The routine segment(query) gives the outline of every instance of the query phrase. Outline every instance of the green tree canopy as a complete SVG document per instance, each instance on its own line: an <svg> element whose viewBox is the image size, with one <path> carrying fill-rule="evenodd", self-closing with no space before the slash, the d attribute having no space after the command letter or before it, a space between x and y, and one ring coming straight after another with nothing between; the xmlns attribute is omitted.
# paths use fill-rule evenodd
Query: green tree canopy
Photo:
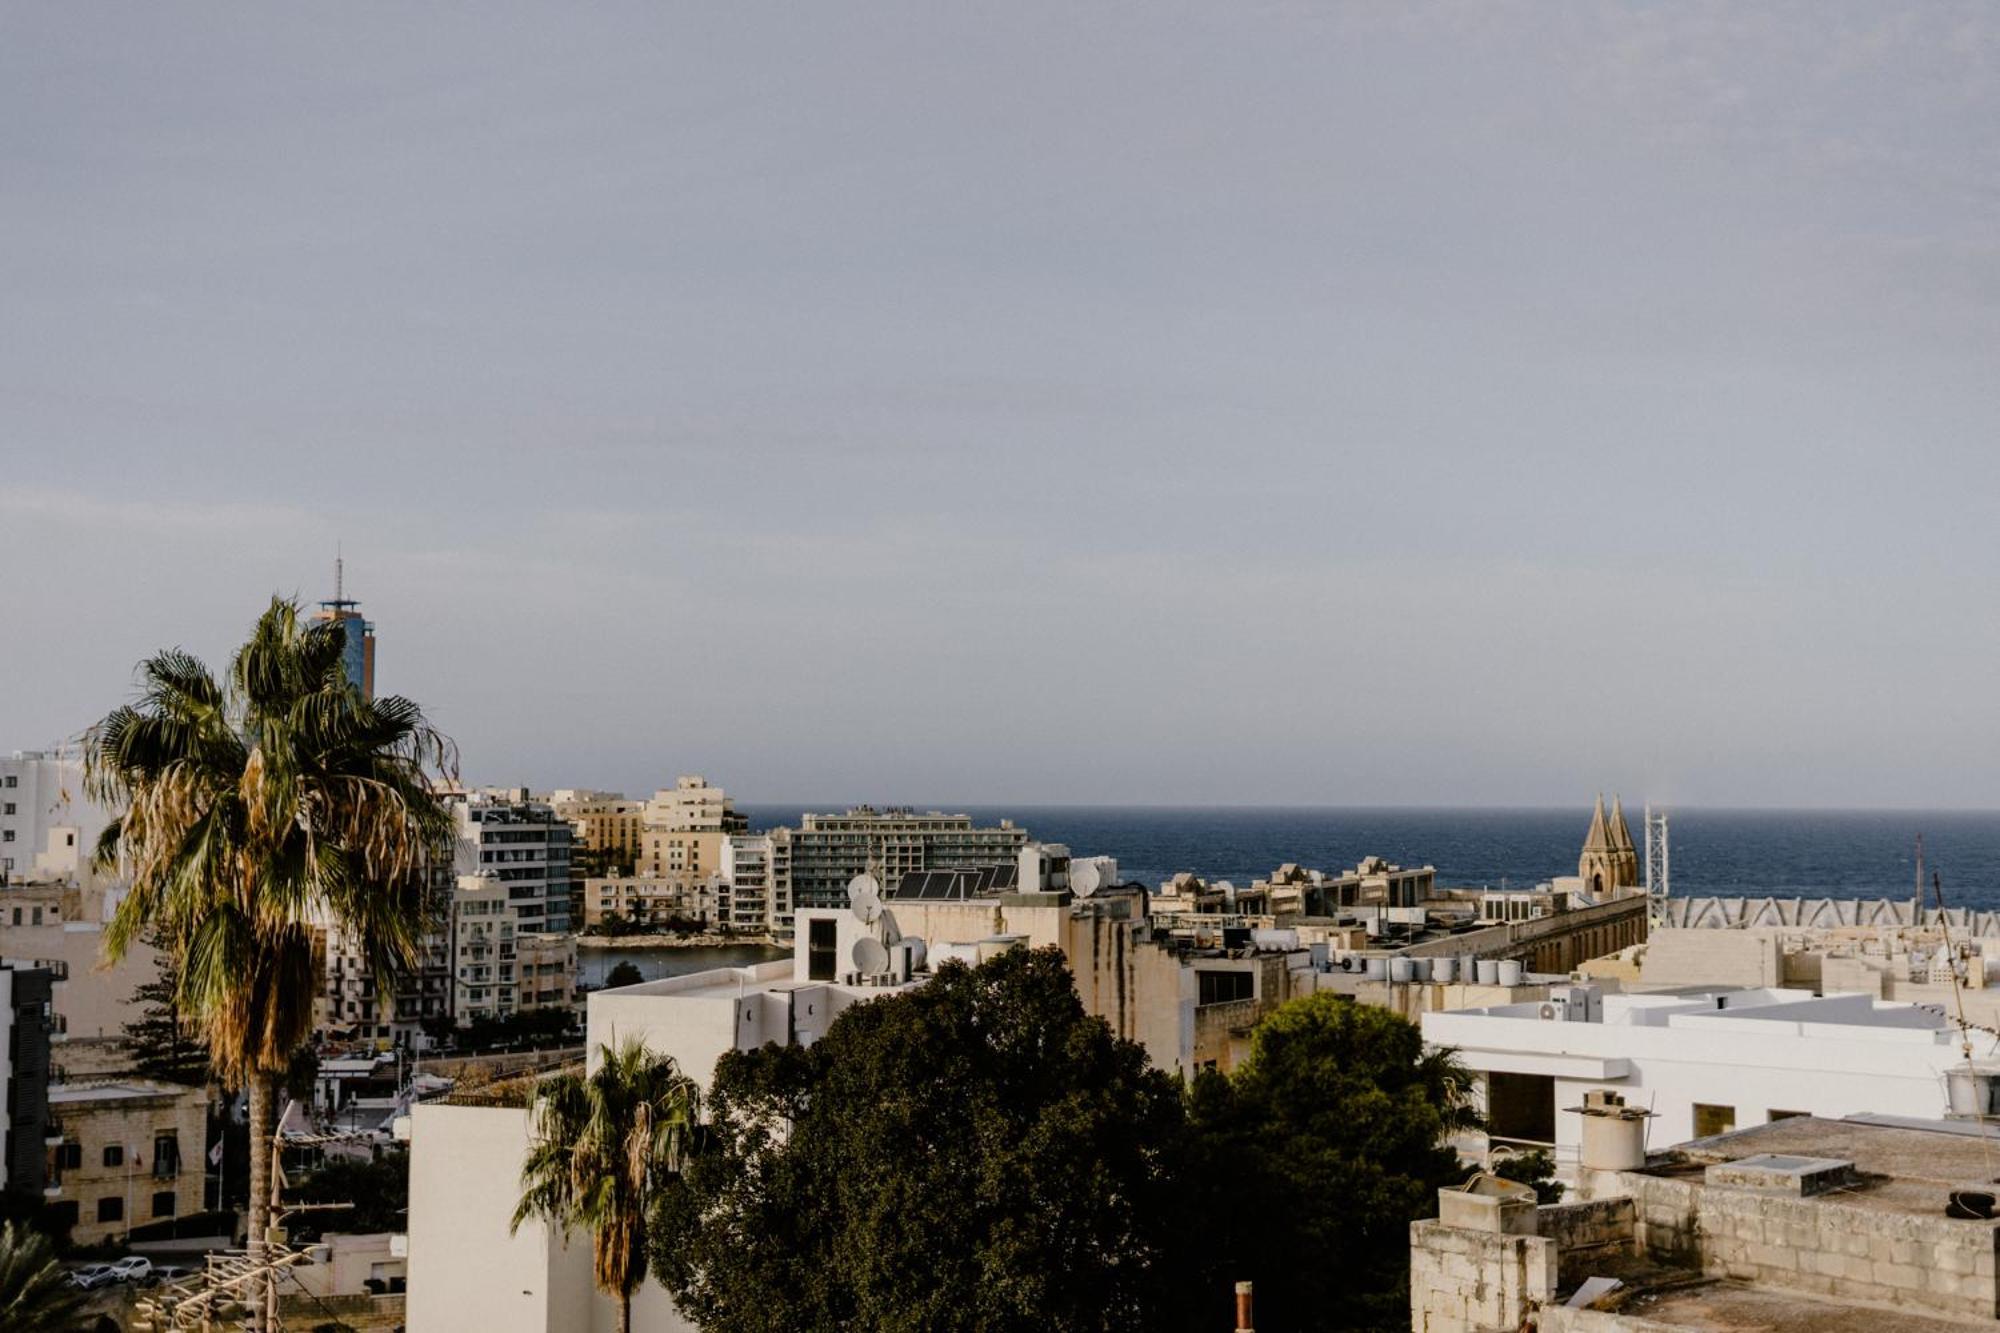
<svg viewBox="0 0 2000 1333"><path fill-rule="evenodd" d="M639 984L645 979L638 966L629 960L620 960L608 972L605 983L606 988L613 988Z"/></svg>
<svg viewBox="0 0 2000 1333"><path fill-rule="evenodd" d="M1222 1303L1234 1280L1255 1281L1258 1327L1297 1329L1407 1328L1408 1223L1435 1213L1436 1190L1465 1179L1466 1169L1445 1142L1451 1132L1477 1123L1470 1102L1470 1076L1446 1053L1426 1050L1418 1028L1393 1012L1323 992L1289 1003L1257 1025L1248 1061L1231 1076L1203 1074L1190 1091L1192 1134L1182 1173L1187 1187L1186 1262L1177 1269L1199 1283L1188 1308L1199 1312L1195 1327L1225 1327Z"/></svg>
<svg viewBox="0 0 2000 1333"><path fill-rule="evenodd" d="M163 950L157 955L155 978L137 986L128 1004L135 1016L123 1026L122 1037L135 1071L164 1082L202 1087L213 1081L206 1046L194 1035L179 1002L177 969L172 954Z"/></svg>
<svg viewBox="0 0 2000 1333"><path fill-rule="evenodd" d="M920 989L851 1007L809 1048L771 1046L722 1057L711 1093L710 1138L665 1196L653 1235L654 1265L681 1308L710 1333L864 1328L892 1333L947 1330L1154 1329L1162 1326L1158 1265L1169 1225L1167 1162L1184 1121L1178 1084L1148 1065L1143 1051L1084 1013L1059 951L1012 950L976 969L947 963Z"/></svg>

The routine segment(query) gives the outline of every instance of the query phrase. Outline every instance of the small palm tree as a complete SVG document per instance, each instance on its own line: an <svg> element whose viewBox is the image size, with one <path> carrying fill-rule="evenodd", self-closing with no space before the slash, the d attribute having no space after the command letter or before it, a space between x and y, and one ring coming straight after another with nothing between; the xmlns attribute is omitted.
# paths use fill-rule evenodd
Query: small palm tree
<svg viewBox="0 0 2000 1333"><path fill-rule="evenodd" d="M379 977L390 978L415 964L422 936L437 920L430 876L451 854L453 822L432 778L451 776L456 753L413 703L402 698L366 699L349 684L342 665L344 628L329 622L302 624L296 603L274 597L220 685L200 661L179 649L161 652L140 663L140 701L112 711L85 736L86 783L98 801L117 812L96 847L98 865L128 877L131 887L107 929L106 952L115 960L138 938L155 938L173 959L178 1011L204 1040L217 1078L250 1091L251 1134L248 1239L253 1259L263 1256L268 1228L274 1086L310 1033L317 990L314 928L335 925L357 940Z"/></svg>
<svg viewBox="0 0 2000 1333"><path fill-rule="evenodd" d="M81 1311L85 1298L57 1262L51 1241L40 1233L11 1222L0 1225L0 1328L21 1333L69 1333L82 1327Z"/></svg>
<svg viewBox="0 0 2000 1333"><path fill-rule="evenodd" d="M616 1049L601 1044L596 1069L584 1076L569 1074L543 1080L534 1093L532 1143L522 1170L523 1193L511 1223L514 1231L531 1218L540 1218L562 1234L583 1227L593 1234L595 1285L619 1301L619 1333L629 1333L631 1296L645 1277L647 1220L652 1200L668 1178L679 1171L699 1115L700 1090L670 1057L656 1055L634 1039Z"/></svg>

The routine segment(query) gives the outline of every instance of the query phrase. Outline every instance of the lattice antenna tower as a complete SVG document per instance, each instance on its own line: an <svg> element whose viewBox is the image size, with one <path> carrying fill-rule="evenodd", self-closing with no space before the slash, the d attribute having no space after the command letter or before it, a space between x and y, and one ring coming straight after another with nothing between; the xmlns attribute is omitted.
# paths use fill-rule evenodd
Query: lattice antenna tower
<svg viewBox="0 0 2000 1333"><path fill-rule="evenodd" d="M1649 917L1654 924L1664 924L1670 897L1670 850L1668 812L1663 809L1656 812L1648 803L1643 811L1645 854L1644 877L1649 903Z"/></svg>

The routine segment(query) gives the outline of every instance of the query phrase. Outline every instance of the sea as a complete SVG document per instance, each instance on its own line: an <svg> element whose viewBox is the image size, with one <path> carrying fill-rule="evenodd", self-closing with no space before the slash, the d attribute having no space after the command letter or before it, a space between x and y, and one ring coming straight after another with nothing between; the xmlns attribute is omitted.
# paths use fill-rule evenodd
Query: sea
<svg viewBox="0 0 2000 1333"><path fill-rule="evenodd" d="M1181 870L1246 884L1287 862L1328 870L1348 868L1370 855L1403 865L1434 865L1445 887L1524 887L1575 872L1591 809L1504 808L951 806L984 825L1009 818L1038 840L1067 844L1073 854L1115 856L1123 880L1156 885ZM1915 844L1923 836L1926 871L1938 873L1947 905L2000 911L2000 811L1759 810L1686 808L1669 812L1671 887L1676 897L1707 895L1907 899L1915 890ZM743 965L783 956L778 950L749 945L677 949L585 949L579 956L586 984L597 985L620 958L632 960L648 980L714 967ZM844 804L739 807L756 830L796 823L803 810L838 811ZM1626 808L1635 842L1644 847L1640 809Z"/></svg>

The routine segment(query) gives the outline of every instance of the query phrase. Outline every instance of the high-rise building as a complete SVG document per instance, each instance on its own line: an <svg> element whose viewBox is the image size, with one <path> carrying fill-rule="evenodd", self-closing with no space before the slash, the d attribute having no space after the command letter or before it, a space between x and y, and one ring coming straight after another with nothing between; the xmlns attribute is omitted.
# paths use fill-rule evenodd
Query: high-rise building
<svg viewBox="0 0 2000 1333"><path fill-rule="evenodd" d="M0 1152L0 1191L25 1199L40 1199L44 1184L45 1144L53 1023L52 994L53 977L49 971L0 961L0 1092L4 1092L4 1152Z"/></svg>
<svg viewBox="0 0 2000 1333"><path fill-rule="evenodd" d="M720 870L723 844L730 835L747 831L748 818L736 812L726 792L699 776L681 776L673 789L661 789L646 803L639 874L657 878L681 878L693 883Z"/></svg>
<svg viewBox="0 0 2000 1333"><path fill-rule="evenodd" d="M344 635L343 664L350 683L366 698L374 698L375 668L375 626L361 615L358 602L344 597L344 560L336 559L336 591L332 599L321 601L313 618L318 621L335 623L342 628Z"/></svg>
<svg viewBox="0 0 2000 1333"><path fill-rule="evenodd" d="M488 874L507 887L507 900L522 932L560 934L571 931L570 886L573 827L547 803L531 799L525 788L475 790L453 800L458 826L457 875L476 876Z"/></svg>
<svg viewBox="0 0 2000 1333"><path fill-rule="evenodd" d="M75 751L18 751L0 759L0 880L51 879L82 886L89 880L90 860L97 838L108 820L104 812L84 798L82 791L82 760Z"/></svg>
<svg viewBox="0 0 2000 1333"><path fill-rule="evenodd" d="M961 869L1014 863L1027 838L1026 830L1005 819L997 827L976 827L970 815L860 806L841 814L803 814L799 827L771 829L773 901L785 903L790 909L845 907L848 881L871 867L883 883L896 883L907 872L946 868Z"/></svg>

